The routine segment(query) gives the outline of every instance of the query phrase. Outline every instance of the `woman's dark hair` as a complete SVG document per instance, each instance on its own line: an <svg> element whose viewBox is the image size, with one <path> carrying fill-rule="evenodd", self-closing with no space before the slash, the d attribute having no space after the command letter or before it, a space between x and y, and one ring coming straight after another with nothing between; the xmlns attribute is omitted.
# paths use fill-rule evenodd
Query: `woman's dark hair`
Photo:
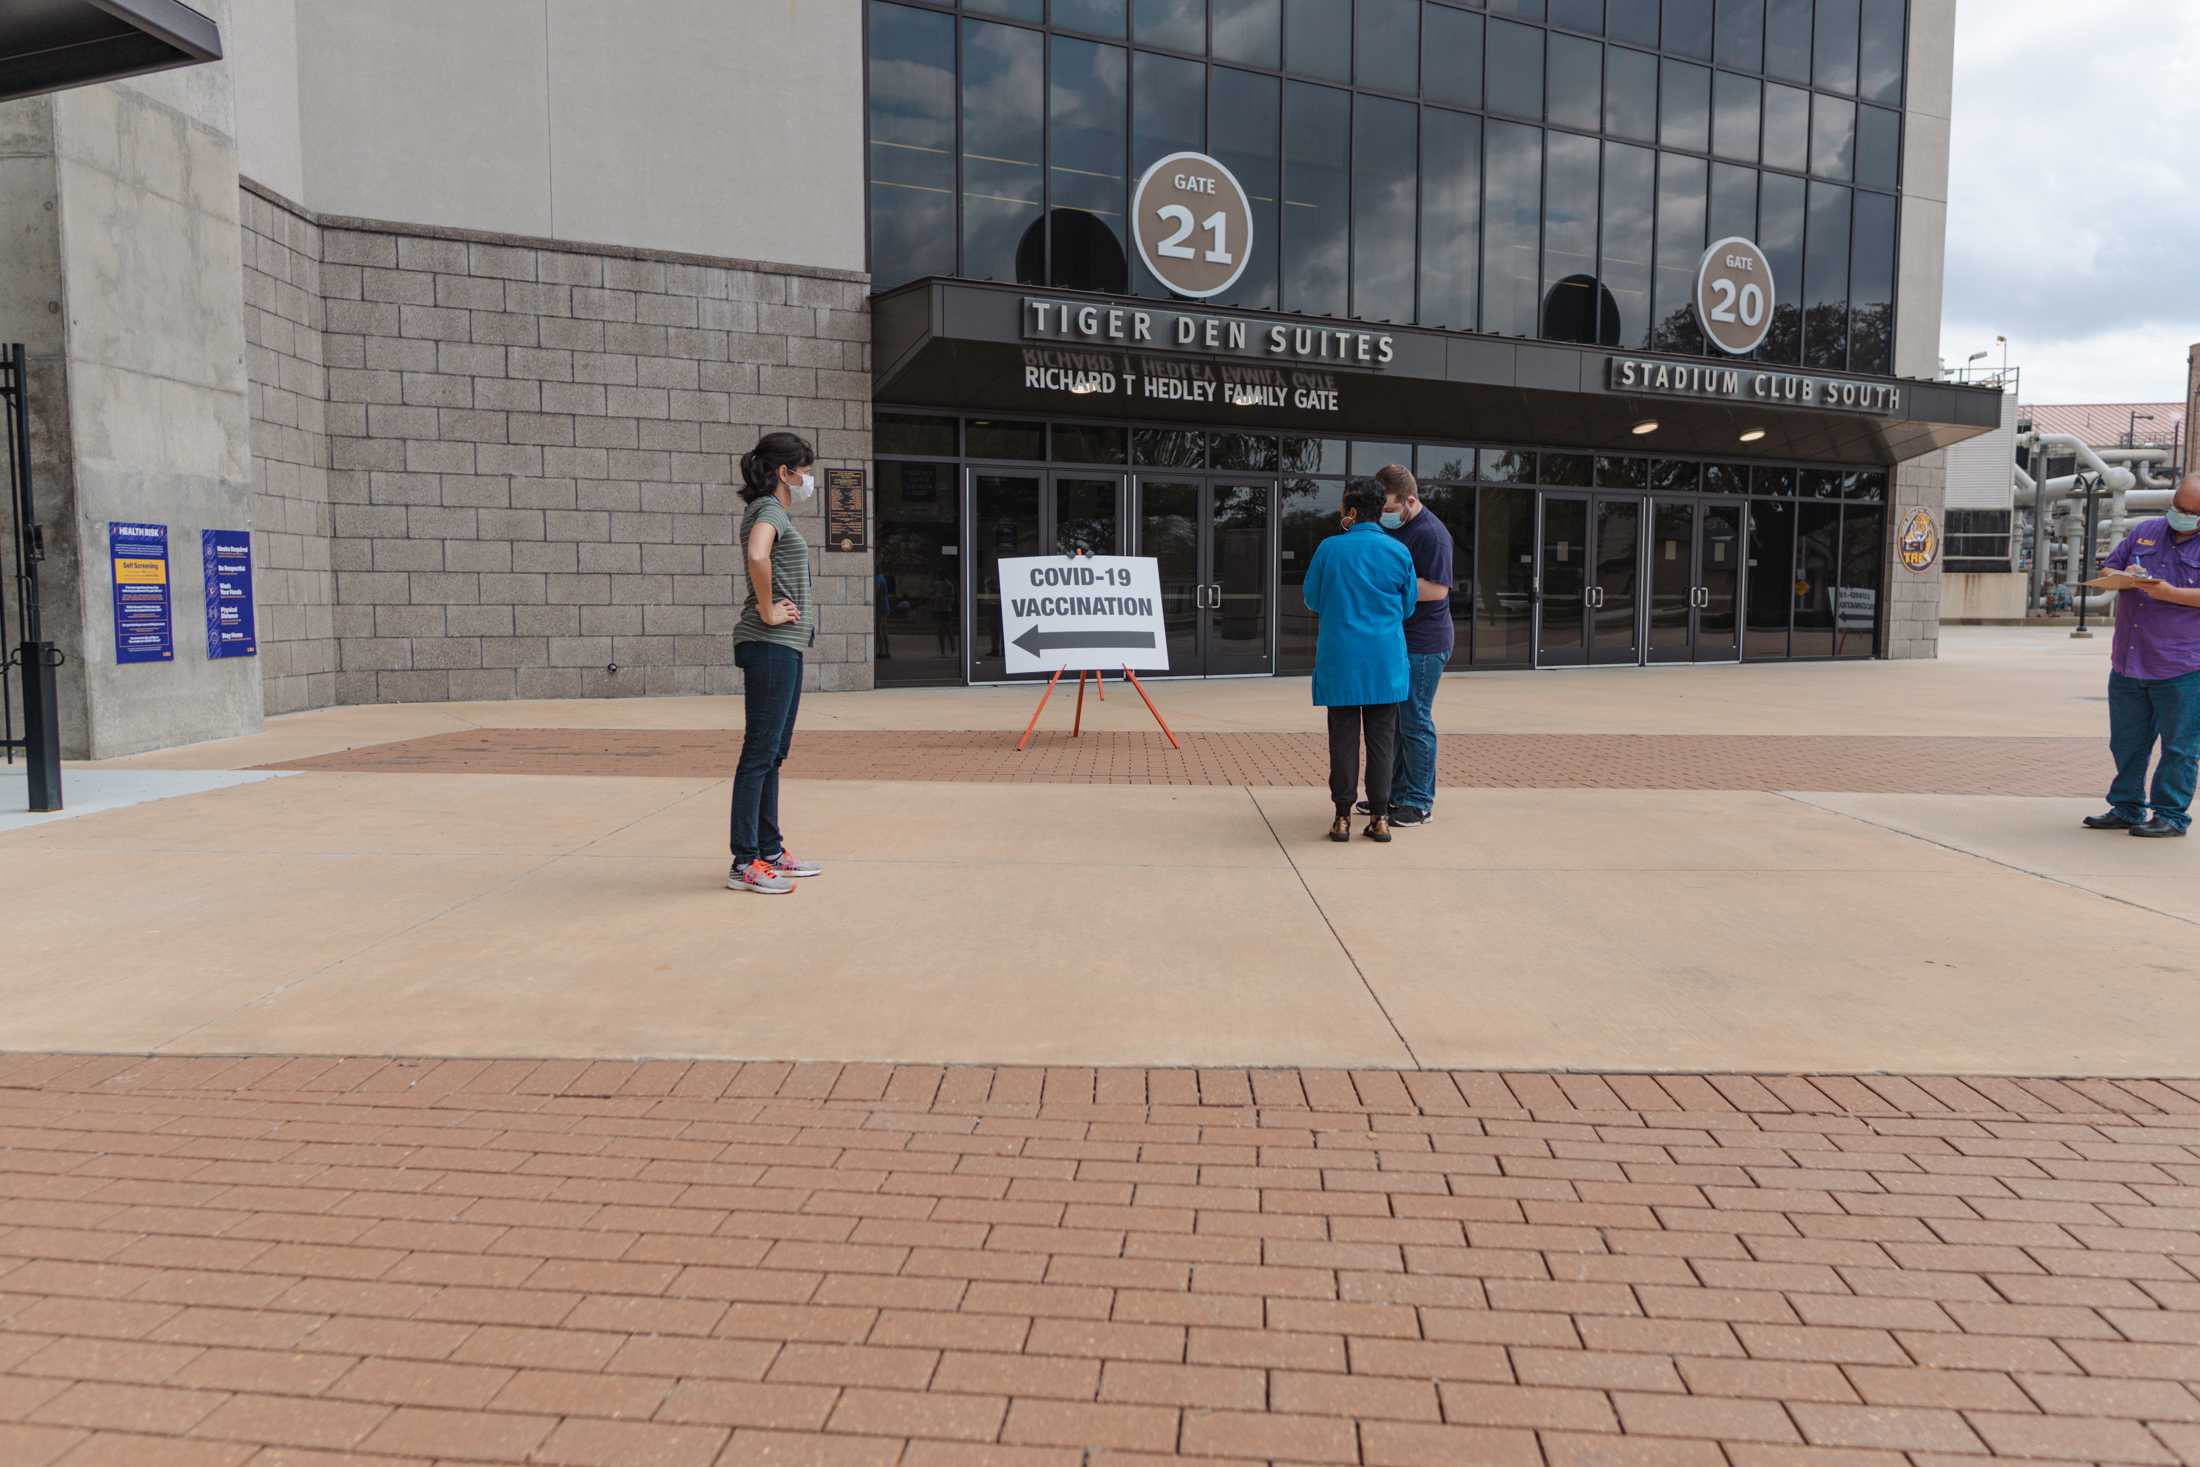
<svg viewBox="0 0 2200 1467"><path fill-rule="evenodd" d="M781 468L799 470L815 464L815 454L811 444L799 435L789 432L772 432L761 437L753 449L743 455L740 462L743 485L739 492L743 502L751 502L774 493L777 485L777 471Z"/></svg>
<svg viewBox="0 0 2200 1467"><path fill-rule="evenodd" d="M1376 523L1384 511L1384 497L1380 490L1367 482L1356 482L1344 491L1341 508L1353 512L1358 523Z"/></svg>

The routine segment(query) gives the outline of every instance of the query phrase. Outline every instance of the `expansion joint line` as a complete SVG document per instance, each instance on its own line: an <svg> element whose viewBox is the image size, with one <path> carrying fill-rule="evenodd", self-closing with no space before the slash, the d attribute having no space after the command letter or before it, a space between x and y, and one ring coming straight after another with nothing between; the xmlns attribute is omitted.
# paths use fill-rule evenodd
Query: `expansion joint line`
<svg viewBox="0 0 2200 1467"><path fill-rule="evenodd" d="M1342 954L1351 967L1408 1058L1412 1069L1426 1069L1374 987L1363 967L1343 939L1325 908L1312 890L1306 876L1250 786L1241 786L1319 916Z"/></svg>

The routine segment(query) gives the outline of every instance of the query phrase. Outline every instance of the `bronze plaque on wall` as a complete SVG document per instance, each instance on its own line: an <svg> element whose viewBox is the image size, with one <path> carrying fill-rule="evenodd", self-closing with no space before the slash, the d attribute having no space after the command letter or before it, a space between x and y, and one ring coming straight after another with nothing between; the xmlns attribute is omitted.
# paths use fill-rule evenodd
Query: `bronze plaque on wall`
<svg viewBox="0 0 2200 1467"><path fill-rule="evenodd" d="M827 549L838 552L860 551L867 548L865 495L866 475L863 469L826 469L825 476L827 535Z"/></svg>

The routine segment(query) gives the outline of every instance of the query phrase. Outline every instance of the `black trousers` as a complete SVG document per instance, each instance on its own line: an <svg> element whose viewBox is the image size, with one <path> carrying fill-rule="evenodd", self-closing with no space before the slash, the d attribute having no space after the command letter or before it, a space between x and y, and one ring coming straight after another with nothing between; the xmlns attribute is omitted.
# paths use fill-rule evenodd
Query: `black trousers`
<svg viewBox="0 0 2200 1467"><path fill-rule="evenodd" d="M1349 814L1357 798L1360 782L1360 748L1363 725L1366 743L1365 794L1374 815L1390 814L1399 721L1398 704L1331 707L1328 712L1331 796L1338 815Z"/></svg>

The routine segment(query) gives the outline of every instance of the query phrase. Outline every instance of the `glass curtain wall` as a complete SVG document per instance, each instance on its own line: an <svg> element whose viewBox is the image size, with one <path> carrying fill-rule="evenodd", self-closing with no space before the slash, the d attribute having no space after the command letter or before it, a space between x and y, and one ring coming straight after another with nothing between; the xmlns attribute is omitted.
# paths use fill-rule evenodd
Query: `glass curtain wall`
<svg viewBox="0 0 2200 1467"><path fill-rule="evenodd" d="M1032 468L1054 465L1058 536L1110 542L1116 474L1248 475L1277 485L1277 668L1303 674L1313 666L1316 626L1299 598L1305 571L1320 541L1333 533L1344 487L1390 461L1414 468L1426 503L1455 541L1455 670L1534 666L1538 497L1547 490L1651 495L1663 500L1744 499L1742 576L1745 660L1875 656L1888 544L1885 470L1757 466L1652 457L1448 444L1373 443L1255 433L932 415L889 410L877 414L875 672L881 685L950 685L963 680L966 622L980 670L998 660L998 602L989 575L999 556L1041 551ZM1094 488L1090 506L1061 497L1064 483ZM966 556L980 580L973 603L964 579ZM1097 528L1077 533L1080 514Z"/></svg>
<svg viewBox="0 0 2200 1467"><path fill-rule="evenodd" d="M1166 292L1136 258L1126 214L1130 189L1149 162L1179 148L1214 152L1239 177L1252 202L1256 244L1249 269L1222 304L1695 354L1707 350L1689 310L1695 264L1709 238L1750 231L1773 262L1777 308L1760 360L1880 375L1891 370L1907 22L1906 0L1019 0L867 0L867 199L874 288L937 274L1161 298Z"/></svg>

